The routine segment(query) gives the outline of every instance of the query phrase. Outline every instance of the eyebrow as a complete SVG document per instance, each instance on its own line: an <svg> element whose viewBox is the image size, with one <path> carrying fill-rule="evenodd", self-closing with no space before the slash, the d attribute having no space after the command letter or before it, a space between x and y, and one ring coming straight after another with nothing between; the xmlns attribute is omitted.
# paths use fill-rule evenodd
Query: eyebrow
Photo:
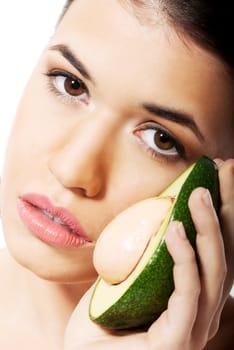
<svg viewBox="0 0 234 350"><path fill-rule="evenodd" d="M93 83L94 83L94 80L88 70L78 57L74 54L68 46L63 44L58 44L50 47L49 50L56 51L58 51L74 68L78 71L79 71L82 76Z"/></svg>
<svg viewBox="0 0 234 350"><path fill-rule="evenodd" d="M161 107L153 103L143 103L142 105L144 109L148 111L148 112L165 119L185 126L192 130L197 137L202 141L204 141L204 137L197 125L192 117L184 113L179 111ZM57 51L78 71L79 71L82 76L93 83L95 82L88 70L82 62L72 51L67 45L63 44L52 45L48 50Z"/></svg>
<svg viewBox="0 0 234 350"><path fill-rule="evenodd" d="M205 139L203 135L194 120L193 117L185 113L176 110L164 108L155 104L149 103L143 103L143 108L149 112L164 119L183 125L192 130L195 135L202 141L206 140Z"/></svg>

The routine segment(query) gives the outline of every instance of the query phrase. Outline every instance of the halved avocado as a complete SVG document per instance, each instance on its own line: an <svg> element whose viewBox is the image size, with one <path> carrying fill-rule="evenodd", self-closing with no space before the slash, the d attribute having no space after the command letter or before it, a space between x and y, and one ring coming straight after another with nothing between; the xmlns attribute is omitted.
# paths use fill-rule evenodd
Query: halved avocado
<svg viewBox="0 0 234 350"><path fill-rule="evenodd" d="M167 308L168 300L174 288L173 275L173 261L167 249L164 239L164 234L169 223L174 220L182 221L189 240L195 249L196 231L192 220L188 206L188 200L191 193L195 188L201 186L206 188L210 191L215 208L218 210L219 204L219 187L217 166L213 161L203 155L199 160L188 168L168 187L161 193L160 197L170 196L175 198L170 211L157 233L151 240L142 257L133 271L126 280L118 284L112 285L107 283L100 277L97 281L90 303L89 309L89 313L91 320L104 327L112 329L127 329L139 327L148 326L161 315L160 314Z"/></svg>

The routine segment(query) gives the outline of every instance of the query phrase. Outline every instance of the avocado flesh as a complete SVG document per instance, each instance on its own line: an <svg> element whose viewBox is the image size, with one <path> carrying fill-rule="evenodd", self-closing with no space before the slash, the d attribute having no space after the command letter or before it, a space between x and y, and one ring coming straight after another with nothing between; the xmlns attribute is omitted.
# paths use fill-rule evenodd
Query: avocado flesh
<svg viewBox="0 0 234 350"><path fill-rule="evenodd" d="M136 267L126 280L116 285L111 285L107 283L101 278L98 279L91 299L89 311L90 317L93 321L104 327L112 329L127 329L139 327L148 326L161 315L160 314L167 308L168 300L174 288L173 275L173 261L167 249L164 239L164 234L169 223L174 220L178 220L182 222L185 228L188 238L194 248L195 246L196 232L191 217L187 203L191 193L196 187L201 186L209 189L216 209L218 208L219 198L218 171L215 163L208 158L203 156L194 164L187 169L170 185L163 191L160 197L171 196L176 198L167 217L164 221L156 235L151 240L144 254Z"/></svg>

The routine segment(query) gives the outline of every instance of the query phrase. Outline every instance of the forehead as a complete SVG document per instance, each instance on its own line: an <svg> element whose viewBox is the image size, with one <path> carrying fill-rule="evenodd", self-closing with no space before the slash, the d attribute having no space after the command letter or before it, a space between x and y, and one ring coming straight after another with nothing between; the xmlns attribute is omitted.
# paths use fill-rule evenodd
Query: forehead
<svg viewBox="0 0 234 350"><path fill-rule="evenodd" d="M206 63L212 63L212 66L216 65L219 71L224 71L224 67L210 54L204 50L200 49L191 39L180 33L168 24L159 8L155 9L154 22L149 24L139 21L139 15L135 17L135 10L131 11L130 6L135 3L127 0L79 0L73 1L61 24L58 28L57 33L74 44L81 45L82 37L86 40L90 40L90 43L99 45L104 44L103 48L111 49L115 51L119 50L119 57L131 54L131 50L138 54L134 61L143 58L152 57L153 49L158 57L161 43L165 49L175 49L176 45L180 50L180 59L199 58L206 60ZM142 11L142 17L144 17L146 12L143 8L137 12ZM148 49L142 52L142 48ZM163 51L164 56L167 51ZM109 55L112 53L110 49ZM175 55L177 54L177 49Z"/></svg>
<svg viewBox="0 0 234 350"><path fill-rule="evenodd" d="M53 44L67 43L87 66L99 85L107 86L111 84L118 90L119 101L127 96L135 100L150 99L159 100L161 104L180 109L184 107L189 114L201 116L204 120L209 120L209 117L218 120L218 116L227 114L230 109L230 100L231 89L225 72L224 65L213 55L193 42L190 38L179 33L164 20L163 16L159 13L153 25L142 24L135 15L118 0L81 0L74 1L58 27L52 40ZM106 91L106 98L111 95L112 91ZM212 104L207 100L212 96Z"/></svg>

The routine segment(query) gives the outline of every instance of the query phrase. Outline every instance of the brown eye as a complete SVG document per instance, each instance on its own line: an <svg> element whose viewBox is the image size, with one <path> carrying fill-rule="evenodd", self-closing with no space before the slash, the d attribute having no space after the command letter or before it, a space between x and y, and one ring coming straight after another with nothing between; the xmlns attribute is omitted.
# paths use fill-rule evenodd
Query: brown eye
<svg viewBox="0 0 234 350"><path fill-rule="evenodd" d="M156 146L160 149L165 151L170 150L175 146L175 142L174 141L169 135L162 131L156 131L154 137L154 142Z"/></svg>
<svg viewBox="0 0 234 350"><path fill-rule="evenodd" d="M87 92L87 90L83 82L77 79L78 80L68 77L63 77L64 79L64 83L63 81L64 86L64 90L70 95L75 96L79 96Z"/></svg>
<svg viewBox="0 0 234 350"><path fill-rule="evenodd" d="M82 80L67 72L56 70L50 71L52 72L46 73L46 74L49 79L49 85L52 90L52 91L56 93L56 95L62 96L67 102L83 102L87 104L89 103L89 93L88 89L85 84Z"/></svg>
<svg viewBox="0 0 234 350"><path fill-rule="evenodd" d="M176 157L184 154L184 150L183 146L170 135L170 133L155 124L147 123L139 127L133 132L140 140L145 146L147 151L150 151L152 155L159 155L167 157Z"/></svg>

